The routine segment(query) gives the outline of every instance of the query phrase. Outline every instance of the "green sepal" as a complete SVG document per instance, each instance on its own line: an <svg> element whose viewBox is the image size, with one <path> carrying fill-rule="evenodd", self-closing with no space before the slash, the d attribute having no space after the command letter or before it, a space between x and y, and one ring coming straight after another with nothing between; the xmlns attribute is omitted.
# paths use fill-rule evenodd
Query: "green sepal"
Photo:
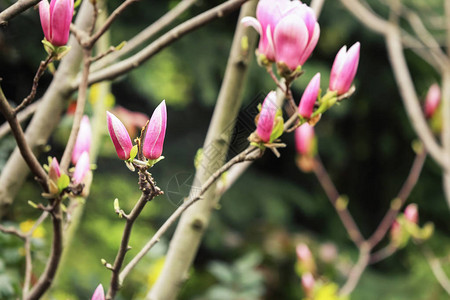
<svg viewBox="0 0 450 300"><path fill-rule="evenodd" d="M55 46L48 41L45 38L41 41L44 46L44 48L48 55L52 56L56 59L54 60L59 60L63 58L69 51L70 50L70 46Z"/></svg>
<svg viewBox="0 0 450 300"><path fill-rule="evenodd" d="M135 171L135 168L131 161L125 160L127 161L124 161L128 169L133 172Z"/></svg>
<svg viewBox="0 0 450 300"><path fill-rule="evenodd" d="M57 183L58 190L61 192L66 188L68 187L70 183L70 179L68 175L64 174L60 174L62 175L58 178Z"/></svg>
<svg viewBox="0 0 450 300"><path fill-rule="evenodd" d="M138 147L139 146L135 145L131 148L130 154L130 158L128 160L130 163L133 162L134 159L137 155L138 151Z"/></svg>
<svg viewBox="0 0 450 300"><path fill-rule="evenodd" d="M165 158L164 156L160 156L160 157L154 160L149 160L147 161L147 165L150 169L152 167L157 163Z"/></svg>
<svg viewBox="0 0 450 300"><path fill-rule="evenodd" d="M284 121L281 115L278 115L278 111L280 111L281 110L277 110L277 113L275 119L275 124L270 136L269 143L271 143L283 134L284 130Z"/></svg>

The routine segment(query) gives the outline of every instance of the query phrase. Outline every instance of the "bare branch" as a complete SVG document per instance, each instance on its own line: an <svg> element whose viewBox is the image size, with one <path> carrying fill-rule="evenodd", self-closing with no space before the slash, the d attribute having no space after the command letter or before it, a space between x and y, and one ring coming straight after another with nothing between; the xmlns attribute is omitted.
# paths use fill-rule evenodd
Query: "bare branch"
<svg viewBox="0 0 450 300"><path fill-rule="evenodd" d="M111 54L97 62L93 64L91 70L96 71L112 63L116 60L131 52L144 43L157 33L174 21L182 14L194 4L195 4L197 0L182 0L179 4L172 9L167 12L166 14L139 33L125 44L125 45L121 50Z"/></svg>
<svg viewBox="0 0 450 300"><path fill-rule="evenodd" d="M23 110L17 114L17 118L19 123L21 123L25 121L33 115L39 105L41 100L38 100L28 106ZM9 133L11 128L10 127L8 122L4 122L0 127L0 138L4 137L5 135Z"/></svg>
<svg viewBox="0 0 450 300"><path fill-rule="evenodd" d="M0 26L6 26L9 20L31 7L35 5L41 1L42 0L18 0L18 1L0 13Z"/></svg>
<svg viewBox="0 0 450 300"><path fill-rule="evenodd" d="M151 57L156 54L168 45L172 43L188 33L218 18L225 16L238 8L248 0L229 0L224 3L201 14L177 26L134 55L122 61L90 74L89 79L90 84L105 80L117 78L118 76L122 75L139 66ZM74 89L79 85L79 81L73 84Z"/></svg>
<svg viewBox="0 0 450 300"><path fill-rule="evenodd" d="M339 290L339 295L344 297L350 295L353 290L354 290L360 279L362 274L367 266L369 262L370 256L370 247L364 243L359 249L359 257L357 262L351 270L347 280L343 287Z"/></svg>

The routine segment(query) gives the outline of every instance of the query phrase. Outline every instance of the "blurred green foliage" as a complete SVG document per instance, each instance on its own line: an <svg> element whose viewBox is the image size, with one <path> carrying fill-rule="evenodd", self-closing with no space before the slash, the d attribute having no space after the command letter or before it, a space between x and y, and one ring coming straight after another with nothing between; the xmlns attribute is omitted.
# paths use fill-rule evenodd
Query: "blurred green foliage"
<svg viewBox="0 0 450 300"><path fill-rule="evenodd" d="M281 151L282 157L277 160L270 152L255 163L224 196L211 221L188 281L182 290L180 299L300 299L304 296L295 269L295 245L301 241L308 244L317 258L322 274L338 284L344 284L344 274L357 258L357 253L323 191L312 174L302 174L294 164L295 154L292 134L281 137L289 146ZM313 56L304 66L305 73L294 85L294 96L297 102L310 79L319 71L322 75L322 90L326 87L335 53L343 46L361 41L361 62L355 82L357 90L353 97L326 113L316 127L320 155L339 191L350 199L349 208L365 236L373 232L408 174L414 155L410 145L416 137L405 113L387 58L383 39L363 27L335 1L326 1L320 20L321 36ZM222 80L237 15L235 13L194 32L178 41L136 70L114 82L112 87L117 103L129 109L151 114L155 106L164 98L168 104L168 126L164 154L167 158L152 169L158 184L167 194L151 201L133 230L129 260L171 213L180 199L170 195L187 193L190 182L173 190L174 178L191 178L195 171L193 163L195 154L202 144ZM136 174L131 173L116 157L110 139L105 136L90 195L86 202L79 228L66 252L62 268L48 299L89 299L98 283L108 287L110 272L101 265L100 259L112 262L119 244L124 222L113 213L113 199L118 198L123 209L128 212L139 197ZM375 300L428 299L449 299L430 271L420 247L410 242L407 247L381 263L368 267L351 299ZM45 54L40 43L42 35L36 10L29 10L0 31L0 75L3 89L10 99L19 99L27 93L36 67ZM443 267L450 274L448 255L450 251L448 207L443 195L440 170L430 158L409 200L419 204L420 224L433 220L437 231L427 244L439 257L448 256ZM9 299L20 290L24 267L24 260L21 241L16 237L0 234L0 299ZM130 38L175 5L178 1L138 2L124 13L112 27L111 39L114 45ZM150 252L126 281L118 299L142 299L160 271L172 229L162 242ZM39 213L26 204L28 200L41 203L38 185L30 177L5 220L16 227L25 220L38 218ZM244 94L244 107L254 107L274 85L268 75L253 61ZM412 52L406 51L407 57L419 95L424 96L429 85L439 80L436 73ZM71 119L65 118L50 142L52 149L40 157L43 163L49 155L60 157ZM47 221L45 239L36 239L34 245L35 275L43 270L51 230ZM421 15L441 13L442 0L426 1L410 0L404 2L412 9L417 9ZM14 145L10 136L0 141L0 167L4 164ZM321 246L331 244L335 247L338 257L328 263L319 259ZM179 23L221 1L201 2L180 18ZM379 14L388 15L385 5L378 1L368 1ZM52 78L46 73L37 93L41 95ZM122 1L112 0L107 2L109 11ZM0 2L0 10L12 1ZM438 29L433 30L438 35L443 33Z"/></svg>

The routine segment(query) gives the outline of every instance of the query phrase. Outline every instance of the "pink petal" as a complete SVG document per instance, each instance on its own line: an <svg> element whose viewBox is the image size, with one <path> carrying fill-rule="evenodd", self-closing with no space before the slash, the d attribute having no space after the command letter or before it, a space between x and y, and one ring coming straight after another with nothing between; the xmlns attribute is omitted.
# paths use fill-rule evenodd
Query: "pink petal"
<svg viewBox="0 0 450 300"><path fill-rule="evenodd" d="M74 184L78 184L82 182L86 174L90 169L89 155L87 152L83 152L80 157L75 167L74 173L73 173L72 177Z"/></svg>
<svg viewBox="0 0 450 300"><path fill-rule="evenodd" d="M270 141L270 137L273 129L275 117L277 109L276 102L276 95L275 91L271 91L266 97L262 105L261 111L259 117L257 125L257 133L261 140L266 143Z"/></svg>
<svg viewBox="0 0 450 300"><path fill-rule="evenodd" d="M50 6L47 0L42 0L39 4L39 12L41 24L44 34L45 37L49 42L51 38L50 23Z"/></svg>
<svg viewBox="0 0 450 300"><path fill-rule="evenodd" d="M92 296L91 300L105 300L104 290L102 284L99 284L95 291L94 292L93 296Z"/></svg>
<svg viewBox="0 0 450 300"><path fill-rule="evenodd" d="M72 154L72 164L76 164L78 160L82 153L86 151L86 152L90 153L90 151L92 140L92 134L90 122L88 116L84 115L82 119L76 142Z"/></svg>
<svg viewBox="0 0 450 300"><path fill-rule="evenodd" d="M126 160L130 158L130 151L133 146L129 135L125 127L121 121L111 113L107 112L107 120L108 130L119 158L123 160Z"/></svg>
<svg viewBox="0 0 450 300"><path fill-rule="evenodd" d="M165 100L163 100L154 111L148 125L146 133L143 144L143 155L147 158L153 160L159 158L162 154L165 135L167 123L167 111L166 107Z"/></svg>
<svg viewBox="0 0 450 300"><path fill-rule="evenodd" d="M302 96L298 109L299 114L303 117L308 118L312 115L314 107L314 105L317 99L320 88L320 73L317 73L312 79L306 88Z"/></svg>

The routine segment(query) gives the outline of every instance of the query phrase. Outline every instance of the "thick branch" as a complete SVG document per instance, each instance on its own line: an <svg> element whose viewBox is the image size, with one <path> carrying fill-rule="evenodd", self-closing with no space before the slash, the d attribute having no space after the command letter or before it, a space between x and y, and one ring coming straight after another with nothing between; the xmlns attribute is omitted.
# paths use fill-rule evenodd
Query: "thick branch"
<svg viewBox="0 0 450 300"><path fill-rule="evenodd" d="M346 283L344 285L339 291L339 295L344 297L350 295L355 288L359 281L363 273L369 262L370 256L370 249L367 245L363 244L360 248L359 257L357 262L351 270Z"/></svg>

